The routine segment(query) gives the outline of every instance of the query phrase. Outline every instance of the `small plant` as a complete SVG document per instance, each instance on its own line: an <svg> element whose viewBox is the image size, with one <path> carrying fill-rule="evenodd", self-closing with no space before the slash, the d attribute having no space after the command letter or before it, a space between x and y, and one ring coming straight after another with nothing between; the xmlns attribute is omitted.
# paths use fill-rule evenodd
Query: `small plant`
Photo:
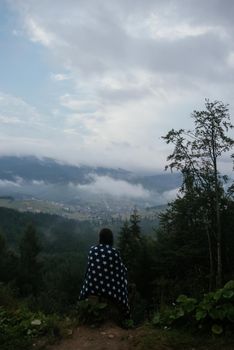
<svg viewBox="0 0 234 350"><path fill-rule="evenodd" d="M221 289L204 295L203 299L199 302L195 299L182 295L178 297L174 306L163 311L155 314L152 323L157 326L166 327L188 324L196 326L199 329L203 329L207 327L213 332L211 333L218 335L223 333L226 328L234 328L234 281L230 281Z"/></svg>
<svg viewBox="0 0 234 350"><path fill-rule="evenodd" d="M176 323L179 324L184 321L188 322L192 320L192 316L197 304L197 300L193 298L190 298L184 295L180 295L177 299L175 304L170 308L165 309L163 312L156 313L154 316L153 320L153 324L155 325L159 325L165 327L171 326L171 325Z"/></svg>
<svg viewBox="0 0 234 350"><path fill-rule="evenodd" d="M47 316L40 312L38 313L33 313L27 309L22 307L15 310L8 310L0 306L0 346L1 350L24 350L31 349L32 343L36 341L40 337L53 337L58 336L60 332L59 327L60 320L59 320L58 316L54 315Z"/></svg>
<svg viewBox="0 0 234 350"><path fill-rule="evenodd" d="M78 303L76 309L78 321L82 324L98 324L104 321L106 317L107 305L107 303L101 302L95 302L88 300L84 300L79 302Z"/></svg>
<svg viewBox="0 0 234 350"><path fill-rule="evenodd" d="M121 326L125 329L133 329L134 327L134 321L131 319L125 319L124 321L123 319Z"/></svg>
<svg viewBox="0 0 234 350"><path fill-rule="evenodd" d="M7 309L12 309L17 308L18 304L18 303L14 295L13 289L9 287L11 286L1 284L1 281L0 284L0 305L3 306L7 307Z"/></svg>

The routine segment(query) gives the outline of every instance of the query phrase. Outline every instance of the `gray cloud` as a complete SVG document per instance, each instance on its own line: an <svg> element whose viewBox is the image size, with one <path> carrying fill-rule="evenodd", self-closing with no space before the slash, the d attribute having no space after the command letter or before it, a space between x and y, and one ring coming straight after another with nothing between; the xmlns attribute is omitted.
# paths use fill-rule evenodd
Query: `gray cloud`
<svg viewBox="0 0 234 350"><path fill-rule="evenodd" d="M145 69L153 72L185 74L200 75L204 78L204 73L217 74L216 65L225 67L225 57L233 45L229 35L232 31L230 16L233 5L230 1L208 1L204 2L198 1L171 1L167 2L157 1L136 2L131 0L126 6L125 1L119 1L117 6L115 1L94 1L88 2L76 1L56 2L56 8L51 6L50 1L42 1L40 6L31 0L12 2L14 7L18 9L22 15L26 31L32 40L37 40L52 49L55 56L73 69L86 76L100 75L105 72L122 71L126 72L130 69ZM139 31L139 36L134 34Z"/></svg>
<svg viewBox="0 0 234 350"><path fill-rule="evenodd" d="M180 1L178 0L177 3L180 3L180 14L184 16L189 18L193 23L202 23L211 24L215 23L217 25L229 26L233 27L233 22L234 4L232 0L223 0L225 1L217 0L209 0L205 1L199 0L196 1L192 0L187 1L185 0Z"/></svg>
<svg viewBox="0 0 234 350"><path fill-rule="evenodd" d="M230 0L171 0L167 1L157 0L118 0L89 0L58 0L54 6L49 0L34 1L30 0L8 0L9 6L18 17L18 28L14 28L15 32L23 33L32 43L43 46L50 62L55 66L49 77L53 84L59 84L55 115L43 117L32 109L34 118L38 114L40 122L30 121L31 131L23 131L16 141L14 132L9 133L8 140L12 140L12 144L5 147L22 151L34 150L34 153L58 157L74 162L83 162L131 168L163 169L168 149L159 138L173 127L190 127L189 115L195 109L203 108L204 97L231 102L234 91L233 78L234 66L233 17L234 3ZM0 120L5 124L16 124L23 120L22 115L30 115L29 106L24 105L17 113L15 108L10 122L8 111L0 112ZM61 87L65 80L67 84L63 91ZM15 145L21 141L20 147Z"/></svg>

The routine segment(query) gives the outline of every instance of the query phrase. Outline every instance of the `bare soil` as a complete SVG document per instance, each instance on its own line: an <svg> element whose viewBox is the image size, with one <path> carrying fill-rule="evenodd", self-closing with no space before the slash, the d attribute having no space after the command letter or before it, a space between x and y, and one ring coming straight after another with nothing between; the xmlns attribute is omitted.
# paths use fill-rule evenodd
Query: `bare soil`
<svg viewBox="0 0 234 350"><path fill-rule="evenodd" d="M234 350L234 338L217 338L207 337L199 339L195 336L191 338L179 332L171 335L145 327L128 330L123 329L111 323L107 323L101 326L93 328L88 326L81 326L77 328L69 338L62 339L59 343L46 347L46 350Z"/></svg>
<svg viewBox="0 0 234 350"><path fill-rule="evenodd" d="M85 326L82 326L76 329L71 337L71 338L63 340L58 344L48 347L48 350L98 350L128 350L132 349L136 335L136 330L125 330L115 325L111 324L106 324L97 328L93 328Z"/></svg>

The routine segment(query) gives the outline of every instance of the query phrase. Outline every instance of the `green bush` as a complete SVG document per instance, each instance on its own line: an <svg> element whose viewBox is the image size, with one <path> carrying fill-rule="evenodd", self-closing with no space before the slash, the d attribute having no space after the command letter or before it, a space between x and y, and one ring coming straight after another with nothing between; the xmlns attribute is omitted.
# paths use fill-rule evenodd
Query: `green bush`
<svg viewBox="0 0 234 350"><path fill-rule="evenodd" d="M55 315L46 316L41 313L33 313L25 308L21 307L20 309L14 310L8 310L4 307L0 307L0 346L1 350L26 350L31 348L32 343L36 341L36 339L43 336L50 337L59 335L59 318Z"/></svg>
<svg viewBox="0 0 234 350"><path fill-rule="evenodd" d="M5 285L0 282L0 306L4 306L8 308L8 309L12 309L17 308L18 303L16 297L15 298L15 293L13 289L8 285Z"/></svg>
<svg viewBox="0 0 234 350"><path fill-rule="evenodd" d="M226 328L234 328L234 281L228 281L223 288L211 293L205 294L202 300L198 302L195 298L190 298L184 295L180 295L177 299L173 307L167 309L162 312L156 313L153 318L153 324L157 326L168 327L182 325L196 326L199 329L206 329L207 327L215 334L222 334Z"/></svg>
<svg viewBox="0 0 234 350"><path fill-rule="evenodd" d="M84 300L79 302L78 303L76 309L76 315L78 319L78 322L82 324L98 324L104 321L106 317L107 307L107 303L103 302L95 302L88 300Z"/></svg>

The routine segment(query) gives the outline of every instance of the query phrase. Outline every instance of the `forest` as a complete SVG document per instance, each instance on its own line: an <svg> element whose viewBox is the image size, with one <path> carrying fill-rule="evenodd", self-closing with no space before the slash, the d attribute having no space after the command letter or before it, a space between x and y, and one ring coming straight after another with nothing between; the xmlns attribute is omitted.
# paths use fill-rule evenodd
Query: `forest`
<svg viewBox="0 0 234 350"><path fill-rule="evenodd" d="M219 101L211 102L207 100L203 111L194 111L192 115L194 130L172 129L161 140L170 145L172 150L166 161L166 170L179 172L182 177L182 183L177 196L160 215L160 224L146 234L142 228L141 217L136 209L114 234L115 243L128 270L129 296L131 307L131 325L137 326L147 321L157 327L175 327L188 324L192 327L218 335L234 330L234 185L232 176L225 173L222 168L224 155L230 163L234 156L232 152L234 141L228 134L232 128L228 107ZM32 338L48 332L55 334L58 330L56 319L79 318L79 312L85 312L79 307L78 298L86 267L88 251L91 245L96 244L99 229L87 221L81 222L43 214L20 213L6 208L0 208L0 339L1 349L30 349ZM44 318L45 329L41 326L39 333L26 327L35 318ZM15 314L18 309L23 310L20 317Z"/></svg>

